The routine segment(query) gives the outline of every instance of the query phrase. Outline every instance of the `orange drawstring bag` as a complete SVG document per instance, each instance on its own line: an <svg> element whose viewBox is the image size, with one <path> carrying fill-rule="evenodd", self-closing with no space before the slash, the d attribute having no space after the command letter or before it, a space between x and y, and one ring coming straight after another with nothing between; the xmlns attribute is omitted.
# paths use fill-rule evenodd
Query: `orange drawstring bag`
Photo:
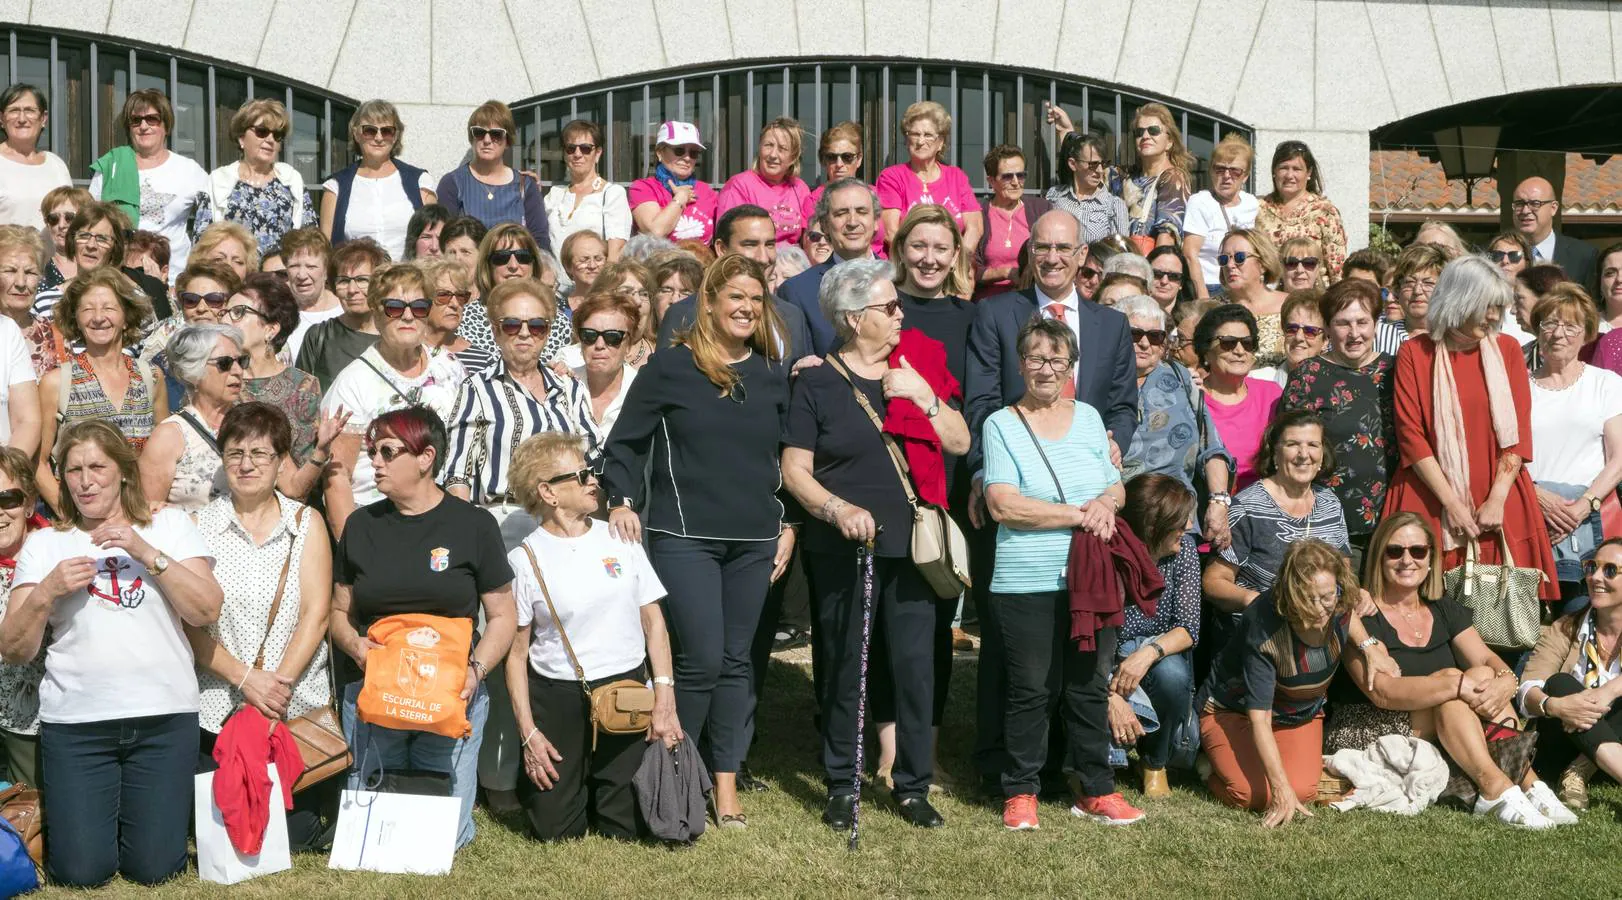
<svg viewBox="0 0 1622 900"><path fill-rule="evenodd" d="M473 620L412 613L389 616L374 622L366 634L370 640L383 646L368 651L363 685L357 699L357 712L361 720L373 725L402 730L423 731L457 739L471 735L471 725L466 716L466 702L460 698L467 677L473 630Z"/></svg>

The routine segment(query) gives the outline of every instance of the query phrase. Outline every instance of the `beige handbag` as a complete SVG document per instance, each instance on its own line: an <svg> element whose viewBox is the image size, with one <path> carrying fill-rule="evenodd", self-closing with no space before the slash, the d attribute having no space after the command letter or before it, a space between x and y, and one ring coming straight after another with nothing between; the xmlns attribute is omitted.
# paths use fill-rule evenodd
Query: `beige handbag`
<svg viewBox="0 0 1622 900"><path fill-rule="evenodd" d="M857 401L878 430L900 479L913 514L910 557L937 596L943 599L954 599L973 584L968 569L969 554L965 537L957 524L943 508L920 501L912 486L909 469L901 451L891 435L884 431L882 421L864 394L856 388L845 365L836 354L830 354L828 361L851 385Z"/></svg>
<svg viewBox="0 0 1622 900"><path fill-rule="evenodd" d="M1479 543L1474 537L1468 540L1465 563L1444 574L1444 594L1472 611L1475 626L1484 642L1491 647L1514 649L1530 649L1537 643L1541 628L1539 589L1546 577L1541 569L1516 567L1501 529L1498 533L1503 564L1491 565L1478 563Z"/></svg>

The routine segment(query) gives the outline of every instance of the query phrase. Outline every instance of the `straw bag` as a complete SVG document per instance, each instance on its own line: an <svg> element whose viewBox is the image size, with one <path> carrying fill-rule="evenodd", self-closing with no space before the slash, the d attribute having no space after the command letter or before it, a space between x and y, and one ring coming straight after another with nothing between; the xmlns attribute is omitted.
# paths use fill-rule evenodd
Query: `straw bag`
<svg viewBox="0 0 1622 900"><path fill-rule="evenodd" d="M588 701L592 726L592 748L596 750L598 734L605 732L618 735L646 733L650 727L654 702L654 691L643 683L629 679L620 679L593 689L589 687L584 670L573 650L539 567L537 558L528 544L524 542L523 547L568 656Z"/></svg>
<svg viewBox="0 0 1622 900"><path fill-rule="evenodd" d="M1473 610L1474 624L1487 646L1509 649L1530 649L1536 644L1540 631L1540 605L1537 592L1547 576L1538 568L1516 568L1508 544L1501 530L1498 534L1503 564L1491 565L1478 563L1479 543L1475 538L1468 539L1465 564L1444 573L1444 595Z"/></svg>
<svg viewBox="0 0 1622 900"><path fill-rule="evenodd" d="M834 369L851 384L855 398L877 429L900 478L908 502L913 511L910 558L937 596L943 599L954 599L973 584L968 569L969 554L965 537L957 524L943 508L920 501L913 488L908 467L903 454L891 435L884 431L883 423L862 391L856 387L846 366L835 353L826 357Z"/></svg>

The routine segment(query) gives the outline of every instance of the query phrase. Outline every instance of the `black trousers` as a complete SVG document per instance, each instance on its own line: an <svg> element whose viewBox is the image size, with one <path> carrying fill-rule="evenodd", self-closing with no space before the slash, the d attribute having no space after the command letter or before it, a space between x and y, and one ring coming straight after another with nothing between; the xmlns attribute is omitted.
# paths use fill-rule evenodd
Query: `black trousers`
<svg viewBox="0 0 1622 900"><path fill-rule="evenodd" d="M1084 797L1103 796L1114 792L1114 775L1109 763L1108 682L1117 640L1117 628L1100 629L1094 651L1081 651L1069 637L1070 619L1068 595L1064 591L991 595L1004 645L1005 692L1000 698L1007 765L1000 775L1005 796L1040 793L1040 775L1049 752L1049 726L1056 706L1065 729L1063 770L1078 777Z"/></svg>
<svg viewBox="0 0 1622 900"><path fill-rule="evenodd" d="M877 557L874 566L874 642L882 641L886 653L881 674L869 653L869 685L886 675L891 686L898 755L892 775L898 799L925 795L933 778L933 733L935 595L909 559ZM820 699L825 777L830 796L855 793L855 761L863 624L863 589L855 548L845 553L807 553L807 560L817 591L818 622L813 630L817 656L822 666ZM869 702L868 722L880 721Z"/></svg>
<svg viewBox="0 0 1622 900"><path fill-rule="evenodd" d="M530 707L534 721L563 758L553 763L559 776L550 790L542 790L524 773L519 779L518 792L534 837L545 842L583 837L589 828L602 836L633 841L639 834L640 818L632 781L643 757L646 742L643 735L600 734L593 750L589 704L579 681L546 679L530 670L528 682ZM620 679L644 680L641 666L633 670L589 683L592 688Z"/></svg>
<svg viewBox="0 0 1622 900"><path fill-rule="evenodd" d="M1586 731L1568 733L1566 737L1575 744L1592 760L1604 744L1622 742L1622 703L1614 703L1609 712ZM1581 693L1585 689L1575 676L1561 671L1545 681L1544 690L1549 697L1563 697Z"/></svg>
<svg viewBox="0 0 1622 900"><path fill-rule="evenodd" d="M810 629L812 623L808 585L804 568L803 553L796 547L783 577L770 586L753 641L751 652L752 677L757 703L763 694L776 634L780 627L791 626L804 630Z"/></svg>
<svg viewBox="0 0 1622 900"><path fill-rule="evenodd" d="M990 522L985 528L966 530L965 536L969 543L974 586L971 591L977 613L981 638L976 671L976 728L972 761L977 772L987 781L999 779L1007 766L1002 701L1004 695L1005 661L1003 642L995 604L989 589L994 569L997 525Z"/></svg>

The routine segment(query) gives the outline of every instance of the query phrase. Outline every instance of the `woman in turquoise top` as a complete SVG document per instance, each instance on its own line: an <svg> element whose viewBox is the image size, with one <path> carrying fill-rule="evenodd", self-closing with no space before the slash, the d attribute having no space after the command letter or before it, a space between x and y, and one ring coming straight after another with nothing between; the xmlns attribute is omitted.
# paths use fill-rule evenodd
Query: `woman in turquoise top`
<svg viewBox="0 0 1622 900"><path fill-rule="evenodd" d="M984 425L985 495L989 514L999 523L987 625L996 630L1004 646L1003 725L1006 756L1002 778L1005 827L1020 830L1037 827L1036 797L1048 746L1049 684L1060 684L1066 735L1066 771L1078 778L1082 789L1072 814L1112 824L1128 824L1143 816L1115 791L1108 756L1107 684L1117 639L1117 628L1100 628L1092 650L1082 651L1069 637L1069 604L1064 575L1072 530L1082 528L1106 540L1113 536L1117 512L1126 496L1117 470L1110 462L1108 436L1097 410L1066 397L1078 351L1076 337L1064 322L1035 318L1022 329L1017 342L1026 393L1015 406L992 413Z"/></svg>

